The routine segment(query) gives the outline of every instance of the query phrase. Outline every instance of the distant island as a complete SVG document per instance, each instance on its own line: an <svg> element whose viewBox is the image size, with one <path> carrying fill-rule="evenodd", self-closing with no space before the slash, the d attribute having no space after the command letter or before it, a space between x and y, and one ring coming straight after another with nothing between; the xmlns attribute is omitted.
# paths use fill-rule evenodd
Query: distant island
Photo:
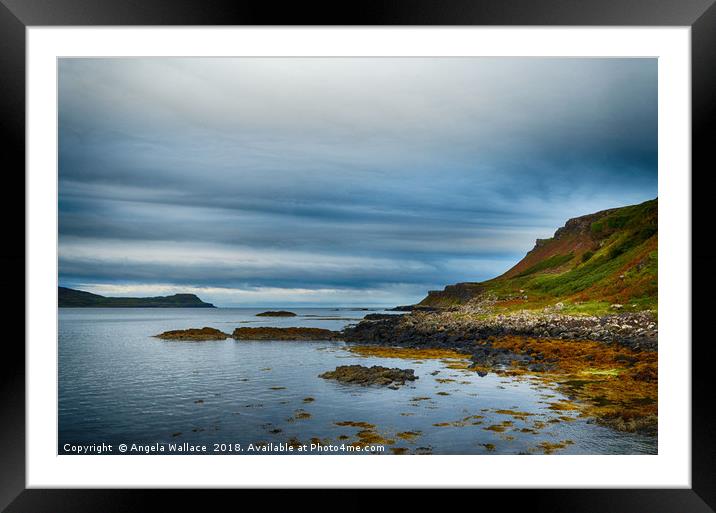
<svg viewBox="0 0 716 513"><path fill-rule="evenodd" d="M260 313L256 314L256 316L271 317L294 317L297 315L293 312L287 311L280 310L282 311L267 311Z"/></svg>
<svg viewBox="0 0 716 513"><path fill-rule="evenodd" d="M62 287L58 287L58 307L63 308L92 307L105 308L129 308L133 307L152 308L216 308L213 304L204 302L194 294L176 294L169 296L147 297L143 298L123 297L107 297L79 290Z"/></svg>

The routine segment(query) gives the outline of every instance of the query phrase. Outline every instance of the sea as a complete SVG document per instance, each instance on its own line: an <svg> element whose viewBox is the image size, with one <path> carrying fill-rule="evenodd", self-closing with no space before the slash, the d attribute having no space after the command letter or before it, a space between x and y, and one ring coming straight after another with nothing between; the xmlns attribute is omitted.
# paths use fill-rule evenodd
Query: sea
<svg viewBox="0 0 716 513"><path fill-rule="evenodd" d="M58 362L58 454L225 454L246 455L279 454L358 454L369 456L407 454L657 454L656 437L616 431L579 416L578 411L553 411L549 405L568 398L531 377L481 376L449 359L392 358L364 356L351 351L351 344L335 341L182 341L157 339L154 335L173 329L213 327L229 333L241 326L315 327L336 330L360 321L366 314L385 311L350 308L290 308L297 316L281 318L256 317L257 313L274 308L177 308L63 308L59 310ZM318 376L339 366L356 364L414 369L418 379L396 389L344 384Z"/></svg>

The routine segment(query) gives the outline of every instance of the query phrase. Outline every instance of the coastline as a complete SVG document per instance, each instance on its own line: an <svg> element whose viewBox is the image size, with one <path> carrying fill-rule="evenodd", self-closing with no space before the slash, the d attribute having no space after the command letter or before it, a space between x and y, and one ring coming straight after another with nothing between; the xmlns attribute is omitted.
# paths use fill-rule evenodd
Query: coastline
<svg viewBox="0 0 716 513"><path fill-rule="evenodd" d="M395 345L411 347L448 347L456 349L468 349L477 340L491 337L516 336L598 341L607 344L615 343L634 350L658 351L658 330L656 316L649 312L620 313L597 316L582 316L540 312L525 310L507 314L481 315L471 314L457 310L428 312L418 311L409 314L363 320L359 324L345 329L343 335L346 341L384 345Z"/></svg>
<svg viewBox="0 0 716 513"><path fill-rule="evenodd" d="M274 327L237 328L232 334L219 332L219 339L231 338L237 341L312 341L331 340L347 342L349 351L360 355L415 361L426 357L450 360L450 368L485 377L489 373L508 378L524 378L539 386L557 389L570 400L549 405L556 412L578 410L579 415L619 431L634 432L655 436L658 422L658 328L656 315L650 311L613 313L602 315L570 315L557 313L552 309L481 313L455 308L450 310L416 311L404 314L368 314L360 321L335 331L301 327ZM196 329L168 331L157 336L164 339L191 340ZM350 372L360 374L368 370L355 368ZM196 337L198 341L212 338Z"/></svg>
<svg viewBox="0 0 716 513"><path fill-rule="evenodd" d="M625 400L613 369L628 367L632 350L620 345L576 340L501 336L477 340L459 350L447 348L449 341L435 348L401 347L389 340L380 345L347 340L346 332L362 324L364 330L385 321L424 321L423 328L435 331L436 319L456 316L457 311L401 316L389 313L351 312L351 319L323 320L330 310L296 309L296 318L259 320L254 329L266 329L265 339L244 330L232 333L245 322L259 319L260 309L223 309L164 313L140 309L130 316L112 309L95 309L84 314L67 312L61 325L64 354L91 354L121 370L110 379L112 386L145 406L118 409L109 401L98 401L92 414L126 426L134 440L150 435L168 442L208 443L219 437L233 437L243 445L318 440L358 448L379 437L390 454L653 454L656 450L655 417L646 415L653 403L634 408L651 393L633 386L638 381L628 374L629 407L616 412L612 406L596 408L590 401L595 394ZM71 411L87 392L103 387L84 378L78 382L63 379L62 442L83 442L102 432L109 442L119 442L119 431L104 432ZM142 409L155 404L156 393L166 397L155 418L145 423L140 416ZM110 341L104 338L106 322L122 323L124 336ZM64 358L63 375L74 374L72 359ZM178 332L176 339L151 337L166 330ZM326 330L326 340L319 340L311 330L321 327ZM527 366L541 363L550 364L543 373ZM595 359L587 365L574 366L591 353ZM628 372L655 364L644 359ZM547 352L540 361L538 344ZM642 356L657 353L641 350ZM466 325L463 318L455 326Z"/></svg>
<svg viewBox="0 0 716 513"><path fill-rule="evenodd" d="M503 376L527 376L546 385L554 386L569 397L575 404L553 404L555 410L580 409L580 414L619 431L638 432L656 436L658 417L657 397L658 387L658 328L656 316L649 311L583 316L525 310L507 314L475 314L456 309L449 311L414 311L408 314L365 321L343 329L342 340L374 348L372 353L390 357L413 351L433 350L465 354L464 367L484 375L491 372Z"/></svg>

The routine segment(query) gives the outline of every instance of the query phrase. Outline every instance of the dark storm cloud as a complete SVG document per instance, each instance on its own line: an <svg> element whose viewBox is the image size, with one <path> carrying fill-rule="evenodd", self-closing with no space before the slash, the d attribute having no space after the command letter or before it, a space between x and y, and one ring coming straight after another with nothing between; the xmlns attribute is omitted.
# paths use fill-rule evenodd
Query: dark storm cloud
<svg viewBox="0 0 716 513"><path fill-rule="evenodd" d="M65 284L118 293L195 288L226 303L289 301L291 289L302 302L350 302L353 298L411 302L419 298L426 289L457 281L484 279L503 272L531 248L535 238L548 236L569 217L656 197L657 178L657 61L642 59L76 59L60 61L59 101L60 237L60 280Z"/></svg>

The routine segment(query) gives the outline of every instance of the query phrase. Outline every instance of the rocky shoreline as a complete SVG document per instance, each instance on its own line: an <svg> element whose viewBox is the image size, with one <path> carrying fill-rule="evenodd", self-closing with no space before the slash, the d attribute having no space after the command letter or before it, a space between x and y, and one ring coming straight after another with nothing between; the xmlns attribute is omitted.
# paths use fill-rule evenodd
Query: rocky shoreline
<svg viewBox="0 0 716 513"><path fill-rule="evenodd" d="M231 336L236 340L292 340L296 341L327 340L336 340L340 338L341 333L321 328L293 327L282 328L268 327L241 327L234 330Z"/></svg>
<svg viewBox="0 0 716 513"><path fill-rule="evenodd" d="M347 326L340 332L317 328L291 327L245 327L237 328L230 334L211 328L168 331L155 336L164 339L189 340L222 340L228 338L239 340L340 340L356 343L392 347L452 349L473 355L474 360L500 364L510 359L529 360L525 355L508 354L502 350L490 350L489 340L503 337L514 336L541 339L579 340L594 341L609 345L617 345L635 351L658 351L658 329L656 317L650 312L617 313L601 316L573 316L556 313L522 311L510 314L498 314L483 316L448 311L438 312L415 312L408 314L370 314L357 324Z"/></svg>
<svg viewBox="0 0 716 513"><path fill-rule="evenodd" d="M343 340L350 342L408 347L424 347L451 348L469 351L478 340L504 336L518 336L572 340L588 340L620 345L636 351L658 351L658 328L655 316L649 312L616 313L603 316L572 316L555 313L521 311L513 314L500 314L488 316L473 316L458 312L440 312L432 313L416 312L406 315L395 315L366 320L344 329L342 333Z"/></svg>
<svg viewBox="0 0 716 513"><path fill-rule="evenodd" d="M656 317L648 312L619 313L602 316L570 316L557 313L521 311L511 314L474 315L464 312L445 311L432 313L416 312L406 315L364 321L344 329L342 337L346 342L359 343L389 351L404 348L408 350L451 350L466 356L465 368L484 376L491 372L508 376L528 375L560 390L579 403L583 414L620 431L639 432L654 435L657 427L658 331Z"/></svg>
<svg viewBox="0 0 716 513"><path fill-rule="evenodd" d="M433 353L461 360L450 364L454 368L485 375L492 372L507 376L529 376L548 386L554 386L579 403L583 414L615 429L655 434L657 422L658 348L658 329L656 316L649 312L622 312L599 316L583 316L567 315L553 311L526 311L486 315L459 311L413 312L406 314L371 314L357 324L348 326L340 332L317 328L293 327L238 327L230 334L211 328L176 330L159 334L159 338L181 340L270 340L301 341L342 340L356 348L362 347L367 356L419 359ZM413 369L354 366L339 367L320 376L346 383L366 385L375 384L396 387L415 378Z"/></svg>

